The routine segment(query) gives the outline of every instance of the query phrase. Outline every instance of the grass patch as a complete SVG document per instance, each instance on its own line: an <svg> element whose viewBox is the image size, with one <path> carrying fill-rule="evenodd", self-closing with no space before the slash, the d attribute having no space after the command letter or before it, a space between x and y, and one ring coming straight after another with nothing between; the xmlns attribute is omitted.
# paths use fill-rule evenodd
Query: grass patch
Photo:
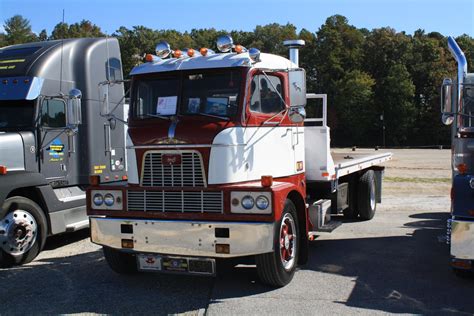
<svg viewBox="0 0 474 316"><path fill-rule="evenodd" d="M419 178L415 177L415 178L395 177L384 177L383 179L384 181L393 182L401 182L422 183L449 183L451 182L451 178Z"/></svg>

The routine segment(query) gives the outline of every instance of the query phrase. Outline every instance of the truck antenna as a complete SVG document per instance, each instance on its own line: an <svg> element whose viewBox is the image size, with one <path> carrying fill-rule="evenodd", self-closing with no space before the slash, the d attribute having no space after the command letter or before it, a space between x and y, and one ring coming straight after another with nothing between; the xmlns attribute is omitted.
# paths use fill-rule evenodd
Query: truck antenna
<svg viewBox="0 0 474 316"><path fill-rule="evenodd" d="M64 38L62 38L61 41L61 48L60 65L60 72L59 89L59 93L62 94L62 83L63 65L63 46ZM64 27L65 14L65 11L63 7L62 16L62 23Z"/></svg>

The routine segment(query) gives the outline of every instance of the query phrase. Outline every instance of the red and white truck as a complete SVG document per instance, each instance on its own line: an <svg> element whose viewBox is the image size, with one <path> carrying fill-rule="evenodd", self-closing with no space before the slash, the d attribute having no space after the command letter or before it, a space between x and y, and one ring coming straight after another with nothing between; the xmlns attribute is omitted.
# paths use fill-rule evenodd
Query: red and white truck
<svg viewBox="0 0 474 316"><path fill-rule="evenodd" d="M172 51L166 42L158 43L155 55L146 55L147 62L132 69L130 112L127 143L128 184L124 186L100 184L95 176L90 177L93 185L87 192L92 242L103 246L105 258L112 269L119 273L150 271L212 275L216 272L216 259L254 256L260 280L273 286L283 286L292 280L297 264L307 261L308 241L324 231L332 231L338 224L331 220L331 215L340 214L369 221L374 215L377 202L381 202L382 163L392 158L390 153L357 154L353 152L336 155L330 153L330 131L326 123L326 95L306 94L305 70L298 66L298 48L305 44L300 40L284 41L290 50L290 59L234 45L230 36L221 36L217 41L218 54L207 48ZM308 98L320 98L322 105L319 117L306 118L305 106Z"/></svg>

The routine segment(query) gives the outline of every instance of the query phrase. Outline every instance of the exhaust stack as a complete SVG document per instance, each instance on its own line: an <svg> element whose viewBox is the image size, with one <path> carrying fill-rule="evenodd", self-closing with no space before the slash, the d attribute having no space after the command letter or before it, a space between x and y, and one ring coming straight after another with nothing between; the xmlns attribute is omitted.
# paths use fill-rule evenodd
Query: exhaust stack
<svg viewBox="0 0 474 316"><path fill-rule="evenodd" d="M294 63L298 68L299 66L299 48L303 47L305 45L305 41L303 40L287 40L283 42L283 45L289 48L289 57L290 61Z"/></svg>
<svg viewBox="0 0 474 316"><path fill-rule="evenodd" d="M458 112L462 111L462 91L464 79L467 73L467 61L465 56L463 52L453 37L449 35L448 40L448 46L449 50L457 62L458 67L457 80L457 98Z"/></svg>

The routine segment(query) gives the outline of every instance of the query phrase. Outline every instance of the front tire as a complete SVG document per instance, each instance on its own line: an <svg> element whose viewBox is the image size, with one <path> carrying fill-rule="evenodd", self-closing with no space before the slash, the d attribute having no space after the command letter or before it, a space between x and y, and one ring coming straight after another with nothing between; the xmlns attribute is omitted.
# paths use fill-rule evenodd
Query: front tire
<svg viewBox="0 0 474 316"><path fill-rule="evenodd" d="M263 283L276 287L281 287L287 285L292 279L296 270L298 260L299 248L300 244L299 239L299 230L295 204L290 200L286 200L282 216L280 220L275 227L274 238L274 252L263 254L256 256L257 270L259 277Z"/></svg>
<svg viewBox="0 0 474 316"><path fill-rule="evenodd" d="M24 197L17 196L6 199L0 211L0 267L7 268L15 265L19 265L29 263L38 255L45 245L47 234L47 221L42 209L36 202Z"/></svg>
<svg viewBox="0 0 474 316"><path fill-rule="evenodd" d="M104 256L110 268L115 272L119 274L133 274L138 272L136 259L135 255L127 253L111 248L107 247L103 247Z"/></svg>
<svg viewBox="0 0 474 316"><path fill-rule="evenodd" d="M376 195L375 174L373 170L368 170L360 177L358 185L358 207L361 220L370 220L374 217L376 209Z"/></svg>

